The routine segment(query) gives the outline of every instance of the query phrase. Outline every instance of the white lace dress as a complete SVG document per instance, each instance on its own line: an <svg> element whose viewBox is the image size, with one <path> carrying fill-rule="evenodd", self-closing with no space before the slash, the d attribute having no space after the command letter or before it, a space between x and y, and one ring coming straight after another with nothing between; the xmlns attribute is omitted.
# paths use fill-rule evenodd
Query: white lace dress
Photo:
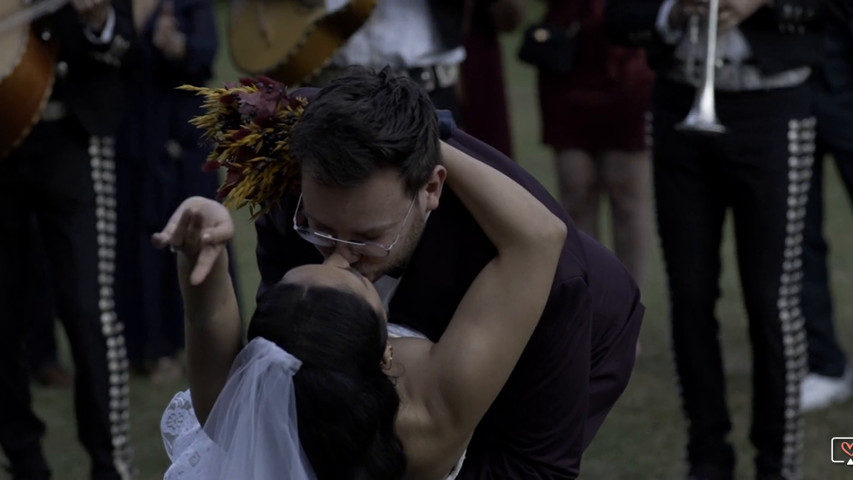
<svg viewBox="0 0 853 480"><path fill-rule="evenodd" d="M211 456L224 455L224 451L206 434L195 415L189 389L177 393L166 408L161 419L161 432L166 452L172 463L164 475L164 480L178 480L215 478L219 472L203 471L212 464L202 460ZM388 324L389 336L393 338L407 337L426 338L422 334L402 326ZM464 452L457 464L445 480L453 480L457 477L465 457Z"/></svg>
<svg viewBox="0 0 853 480"><path fill-rule="evenodd" d="M164 480L182 480L186 478L215 478L215 472L204 471L209 467L210 463L200 461L205 457L222 453L216 445L203 430L195 414L192 404L190 390L185 390L177 393L166 408L161 420L161 432L166 452L172 463L164 475Z"/></svg>

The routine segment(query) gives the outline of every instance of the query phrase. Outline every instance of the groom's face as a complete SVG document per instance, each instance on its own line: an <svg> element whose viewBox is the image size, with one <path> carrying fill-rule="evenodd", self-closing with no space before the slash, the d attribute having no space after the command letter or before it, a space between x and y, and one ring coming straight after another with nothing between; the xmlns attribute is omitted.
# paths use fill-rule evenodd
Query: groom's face
<svg viewBox="0 0 853 480"><path fill-rule="evenodd" d="M297 216L302 224L322 235L345 241L316 247L326 257L336 252L348 261L353 268L372 281L405 263L416 247L424 228L427 212L437 206L437 197L434 201L426 186L414 195L407 191L397 170L387 169L377 172L361 185L349 188L323 186L313 181L310 174L303 175L302 183L303 191L302 204ZM365 243L371 244L368 249L344 242ZM369 255L368 250L382 255Z"/></svg>

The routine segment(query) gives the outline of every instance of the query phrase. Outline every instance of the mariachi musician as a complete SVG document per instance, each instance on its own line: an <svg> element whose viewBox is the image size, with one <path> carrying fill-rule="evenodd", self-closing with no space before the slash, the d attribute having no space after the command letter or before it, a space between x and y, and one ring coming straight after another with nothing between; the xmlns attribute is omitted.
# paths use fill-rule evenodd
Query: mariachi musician
<svg viewBox="0 0 853 480"><path fill-rule="evenodd" d="M359 65L379 70L389 65L396 73L408 76L425 89L436 107L451 111L458 120L460 107L456 92L460 77L460 66L465 57L464 41L466 25L471 12L472 0L299 0L276 2L266 2L262 0L242 0L231 4L229 36L230 50L237 67L248 74L269 76L290 86L324 86L350 66ZM516 21L526 0L487 0L494 15L502 23Z"/></svg>
<svg viewBox="0 0 853 480"><path fill-rule="evenodd" d="M37 124L19 145L0 163L0 206L0 313L0 445L5 453L13 479L43 480L51 476L40 445L46 427L33 413L27 373L24 368L23 343L33 299L27 301L25 278L29 276L27 231L33 214L39 222L52 276L57 313L65 327L75 366L75 409L80 440L91 457L91 479L128 479L132 474L128 436L128 378L121 324L117 321L113 307L113 286L115 246L115 201L113 147L114 128L119 123L121 94L118 70L133 34L130 0L72 0L52 14L37 20L33 26L39 39L58 48L55 66L55 85Z"/></svg>
<svg viewBox="0 0 853 480"><path fill-rule="evenodd" d="M809 92L806 82L821 50L818 0L719 0L719 30L710 27L709 0L610 0L606 21L609 35L618 43L647 47L649 63L658 72L652 100L653 165L658 225L668 277L675 363L688 429L687 455L690 479L732 479L736 460L728 437L732 427L725 396L725 381L715 305L720 293L720 243L725 214L730 207L733 213L738 265L748 319L753 359L753 417L750 437L756 449L756 479L800 479L800 457L803 435L799 406L800 381L806 372L806 341L799 301L802 277L800 258L806 200L814 152L815 120L809 113ZM717 115L726 132L697 133L675 127L685 118L702 82L713 79ZM717 43L712 78L704 76L709 40ZM708 39L706 31L719 32Z"/></svg>
<svg viewBox="0 0 853 480"><path fill-rule="evenodd" d="M455 91L460 75L460 66L465 57L463 27L466 2L455 0L410 0L404 1L378 0L374 11L362 27L351 36L320 74L314 85L321 86L340 74L349 65L360 65L380 69L387 65L401 73L405 73L425 89L436 107L452 111L455 118L459 118L459 102ZM325 0L328 7L337 8L344 3L339 0Z"/></svg>

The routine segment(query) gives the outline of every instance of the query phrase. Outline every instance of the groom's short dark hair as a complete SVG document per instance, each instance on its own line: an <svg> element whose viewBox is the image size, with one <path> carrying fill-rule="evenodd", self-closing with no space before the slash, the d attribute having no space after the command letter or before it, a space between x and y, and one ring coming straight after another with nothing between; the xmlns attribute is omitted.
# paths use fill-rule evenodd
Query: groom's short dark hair
<svg viewBox="0 0 853 480"><path fill-rule="evenodd" d="M399 170L407 191L413 194L426 184L439 160L439 136L437 114L426 92L407 76L395 74L388 66L378 72L357 66L350 68L324 88L310 101L303 116L294 127L291 135L292 153L300 163L304 173L321 185L347 188L360 185L379 169L391 168Z"/></svg>

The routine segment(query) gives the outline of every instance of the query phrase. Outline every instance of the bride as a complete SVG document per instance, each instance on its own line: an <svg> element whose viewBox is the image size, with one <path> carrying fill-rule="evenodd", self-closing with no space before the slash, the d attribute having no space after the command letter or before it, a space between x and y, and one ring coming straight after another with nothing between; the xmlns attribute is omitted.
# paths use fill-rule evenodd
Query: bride
<svg viewBox="0 0 853 480"><path fill-rule="evenodd" d="M164 230L154 235L155 245L176 248L186 315L189 391L179 393L166 410L161 427L172 463L166 479L353 479L378 480L395 478L437 480L454 477L473 431L509 377L544 309L566 234L565 224L516 182L449 145L441 143L442 164L447 170L447 181L497 249L497 256L483 269L462 300L449 325L437 344L387 322L385 310L375 288L339 255L330 255L322 265L305 265L289 271L277 286L262 295L249 325L246 344L224 248L217 247L214 269L201 283L191 276L200 252L210 255L210 218L230 218L220 203L196 197L187 199ZM234 228L230 220L217 227L231 237Z"/></svg>

